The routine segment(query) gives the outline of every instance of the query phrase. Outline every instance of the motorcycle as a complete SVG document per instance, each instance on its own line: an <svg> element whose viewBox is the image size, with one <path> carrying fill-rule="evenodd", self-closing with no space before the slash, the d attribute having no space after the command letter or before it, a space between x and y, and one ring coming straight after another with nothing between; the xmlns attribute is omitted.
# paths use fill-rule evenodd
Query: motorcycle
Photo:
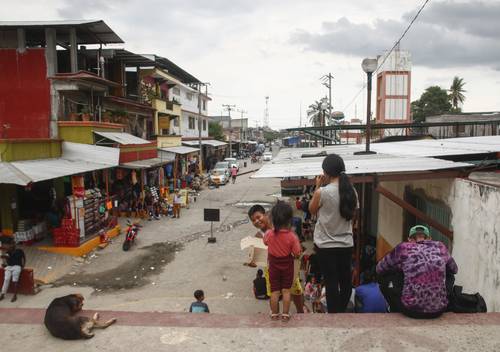
<svg viewBox="0 0 500 352"><path fill-rule="evenodd" d="M127 230L124 243L123 244L122 248L124 251L128 251L133 243L139 231L139 230L142 226L137 223L133 223L129 220L127 220Z"/></svg>

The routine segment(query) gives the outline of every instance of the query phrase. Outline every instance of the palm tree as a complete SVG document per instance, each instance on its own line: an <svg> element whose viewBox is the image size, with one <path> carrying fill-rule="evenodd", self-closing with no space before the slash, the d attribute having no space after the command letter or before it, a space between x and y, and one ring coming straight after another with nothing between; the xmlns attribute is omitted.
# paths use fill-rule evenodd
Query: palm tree
<svg viewBox="0 0 500 352"><path fill-rule="evenodd" d="M449 90L449 98L455 111L460 111L459 104L463 104L465 100L465 96L463 93L467 92L463 88L465 84L465 83L462 78L457 77L459 76L455 76L453 80L452 84Z"/></svg>
<svg viewBox="0 0 500 352"><path fill-rule="evenodd" d="M327 108L328 104L326 98L323 98L319 100L314 102L313 104L309 105L307 113L310 122L312 126L317 127L318 127L322 126L322 122L323 114L325 115L325 124L329 121Z"/></svg>

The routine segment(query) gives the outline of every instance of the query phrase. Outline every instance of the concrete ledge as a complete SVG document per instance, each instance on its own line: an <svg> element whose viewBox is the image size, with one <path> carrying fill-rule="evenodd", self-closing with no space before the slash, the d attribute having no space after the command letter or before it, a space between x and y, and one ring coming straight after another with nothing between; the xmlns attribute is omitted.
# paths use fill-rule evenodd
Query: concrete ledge
<svg viewBox="0 0 500 352"><path fill-rule="evenodd" d="M87 254L100 245L100 236L95 236L97 237L91 239L91 240L87 241L78 247L60 247L44 246L38 247L38 249L46 251L53 253L63 254L75 256L82 256ZM106 233L108 238L114 238L120 234L120 226L118 225Z"/></svg>
<svg viewBox="0 0 500 352"><path fill-rule="evenodd" d="M383 328L422 327L434 327L455 325L466 326L500 326L500 313L461 314L447 313L438 319L430 320L415 320L396 313L392 314L299 314L293 315L291 320L286 324L279 321L271 321L266 314L246 315L229 315L213 313L207 314L176 313L170 312L142 312L120 311L98 311L104 320L116 316L119 325L128 326L161 327L185 327L233 329L242 328L297 328L301 327L320 328L360 329ZM0 316L2 316L2 324L43 324L45 309L31 308L0 308ZM85 310L82 315L90 316L97 311Z"/></svg>

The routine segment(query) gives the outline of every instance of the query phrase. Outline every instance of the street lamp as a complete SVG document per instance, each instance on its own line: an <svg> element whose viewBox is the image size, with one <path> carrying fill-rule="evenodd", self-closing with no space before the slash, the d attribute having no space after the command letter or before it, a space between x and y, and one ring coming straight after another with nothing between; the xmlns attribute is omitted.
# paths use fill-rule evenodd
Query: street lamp
<svg viewBox="0 0 500 352"><path fill-rule="evenodd" d="M366 134L366 147L364 151L353 153L358 155L363 154L375 154L376 152L370 150L371 128L371 104L372 82L372 75L377 68L378 63L376 59L365 58L362 62L361 66L363 70L367 75L367 111Z"/></svg>

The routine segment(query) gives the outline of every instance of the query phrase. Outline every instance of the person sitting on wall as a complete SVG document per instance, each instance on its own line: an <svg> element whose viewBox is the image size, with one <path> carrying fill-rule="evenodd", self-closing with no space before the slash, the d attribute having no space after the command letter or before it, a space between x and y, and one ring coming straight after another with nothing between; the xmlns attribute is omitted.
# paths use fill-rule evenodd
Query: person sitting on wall
<svg viewBox="0 0 500 352"><path fill-rule="evenodd" d="M18 284L19 279L23 268L24 268L26 261L25 255L23 250L16 247L15 242L11 241L5 245L6 253L1 255L1 258L5 260L5 264L1 264L4 268L4 280L0 295L0 301L3 300L9 288L11 279L12 279L13 291L13 296L10 302L14 302L17 300Z"/></svg>
<svg viewBox="0 0 500 352"><path fill-rule="evenodd" d="M391 312L401 312L410 317L420 319L427 319L439 317L446 309L448 305L447 279L452 281L459 268L442 242L432 240L428 228L422 225L416 225L410 229L407 242L400 243L377 264L376 270L380 277L380 288L390 307Z"/></svg>

